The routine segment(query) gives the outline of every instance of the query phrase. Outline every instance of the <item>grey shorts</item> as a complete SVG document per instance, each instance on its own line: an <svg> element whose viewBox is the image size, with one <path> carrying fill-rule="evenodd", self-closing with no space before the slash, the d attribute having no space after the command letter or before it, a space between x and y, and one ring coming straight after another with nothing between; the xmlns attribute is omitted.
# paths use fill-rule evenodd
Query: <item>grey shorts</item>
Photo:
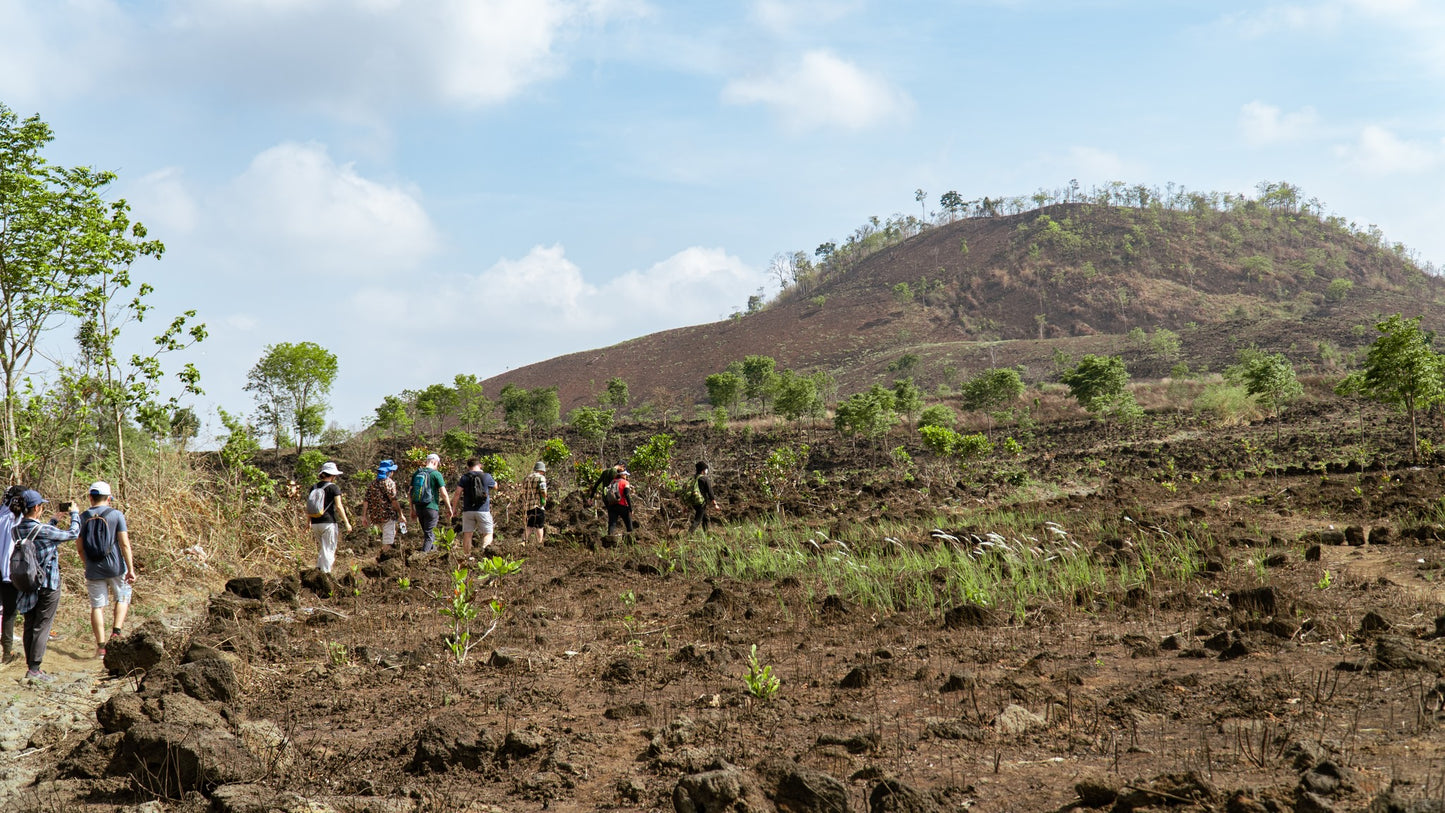
<svg viewBox="0 0 1445 813"><path fill-rule="evenodd" d="M100 609L108 606L111 590L115 592L115 600L117 604L130 604L133 588L128 584L123 575L102 580L86 580L91 609Z"/></svg>
<svg viewBox="0 0 1445 813"><path fill-rule="evenodd" d="M483 535L492 534L494 529L493 519L490 511L467 511L462 513L462 533L478 533Z"/></svg>

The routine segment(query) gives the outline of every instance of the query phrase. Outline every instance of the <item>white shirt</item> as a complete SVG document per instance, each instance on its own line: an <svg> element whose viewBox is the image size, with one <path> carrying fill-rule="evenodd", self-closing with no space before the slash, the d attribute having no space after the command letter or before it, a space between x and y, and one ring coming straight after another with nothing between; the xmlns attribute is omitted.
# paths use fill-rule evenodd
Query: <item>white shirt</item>
<svg viewBox="0 0 1445 813"><path fill-rule="evenodd" d="M6 507L0 506L0 581L10 582L10 559L12 547L12 530L17 523L17 517Z"/></svg>

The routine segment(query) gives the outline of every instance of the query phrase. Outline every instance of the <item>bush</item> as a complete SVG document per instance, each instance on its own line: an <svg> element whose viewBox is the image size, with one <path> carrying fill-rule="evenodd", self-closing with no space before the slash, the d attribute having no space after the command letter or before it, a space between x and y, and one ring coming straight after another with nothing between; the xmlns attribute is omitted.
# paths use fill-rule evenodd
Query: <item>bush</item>
<svg viewBox="0 0 1445 813"><path fill-rule="evenodd" d="M571 457L571 453L563 440L558 437L547 441L544 445L541 455L541 459L550 469L559 465Z"/></svg>
<svg viewBox="0 0 1445 813"><path fill-rule="evenodd" d="M1331 302L1340 302L1345 300L1351 292L1353 288L1353 282L1347 278L1335 278L1329 284L1325 293L1325 298Z"/></svg>
<svg viewBox="0 0 1445 813"><path fill-rule="evenodd" d="M954 455L964 461L986 456L993 452L993 444L982 433L960 436L952 451Z"/></svg>
<svg viewBox="0 0 1445 813"><path fill-rule="evenodd" d="M451 460L456 461L468 459L477 447L477 440L473 434L465 430L459 429L451 429L444 434L441 443L442 453Z"/></svg>
<svg viewBox="0 0 1445 813"><path fill-rule="evenodd" d="M934 404L923 409L918 420L919 429L926 427L942 427L953 428L957 423L957 417L952 408L943 404Z"/></svg>
<svg viewBox="0 0 1445 813"><path fill-rule="evenodd" d="M1206 386L1202 393L1194 400L1193 407L1196 412L1210 416L1213 420L1222 425L1234 425L1247 422L1259 417L1260 413L1256 400L1244 387L1225 383L1215 383Z"/></svg>
<svg viewBox="0 0 1445 813"><path fill-rule="evenodd" d="M499 484L512 481L515 477L512 467L502 455L493 453L480 458L484 472L490 473Z"/></svg>
<svg viewBox="0 0 1445 813"><path fill-rule="evenodd" d="M933 425L926 425L919 428L923 443L927 449L935 454L942 456L950 455L952 450L961 438L958 432L948 427Z"/></svg>
<svg viewBox="0 0 1445 813"><path fill-rule="evenodd" d="M300 484L315 483L319 478L319 471L328 459L324 453L319 450L313 449L306 451L299 455L296 462L294 479Z"/></svg>

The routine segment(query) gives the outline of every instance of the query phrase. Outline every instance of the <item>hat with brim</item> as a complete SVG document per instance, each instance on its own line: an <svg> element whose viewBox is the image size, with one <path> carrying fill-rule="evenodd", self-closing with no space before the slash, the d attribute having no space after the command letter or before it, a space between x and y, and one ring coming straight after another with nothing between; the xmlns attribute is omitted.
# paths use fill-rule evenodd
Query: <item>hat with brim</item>
<svg viewBox="0 0 1445 813"><path fill-rule="evenodd" d="M390 459L385 459L379 462L377 469L377 475L378 479L383 479L388 474L398 469L397 463Z"/></svg>
<svg viewBox="0 0 1445 813"><path fill-rule="evenodd" d="M32 489L24 491L22 496L27 510L40 505L50 502L37 491Z"/></svg>
<svg viewBox="0 0 1445 813"><path fill-rule="evenodd" d="M108 497L112 494L110 485L103 481L97 481L92 483L89 489L90 496L99 496Z"/></svg>
<svg viewBox="0 0 1445 813"><path fill-rule="evenodd" d="M326 462L319 472L323 475L329 475L338 476L342 474L342 473L334 462Z"/></svg>

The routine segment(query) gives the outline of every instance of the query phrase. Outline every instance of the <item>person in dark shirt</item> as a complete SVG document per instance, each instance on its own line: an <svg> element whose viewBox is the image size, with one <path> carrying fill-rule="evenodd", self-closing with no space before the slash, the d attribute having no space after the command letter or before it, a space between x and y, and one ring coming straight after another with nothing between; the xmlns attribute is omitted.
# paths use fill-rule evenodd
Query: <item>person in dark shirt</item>
<svg viewBox="0 0 1445 813"><path fill-rule="evenodd" d="M689 532L695 532L700 526L705 533L709 529L710 521L707 512L709 504L714 510L718 510L718 505L713 492L707 462L699 461L696 465L696 472L694 480L694 486L690 495L694 510Z"/></svg>
<svg viewBox="0 0 1445 813"><path fill-rule="evenodd" d="M603 470L599 476L589 489L587 495L587 502L589 507L598 493L605 493L606 487L619 475L626 470L626 466L624 462L619 462L614 466Z"/></svg>
<svg viewBox="0 0 1445 813"><path fill-rule="evenodd" d="M330 573L333 567L339 536L337 524L339 519L344 523L347 533L352 529L336 479L341 473L335 462L327 462L320 471L319 480L311 490L324 489L325 499L325 510L318 516L310 518L311 529L318 546L317 568L323 572Z"/></svg>
<svg viewBox="0 0 1445 813"><path fill-rule="evenodd" d="M467 471L462 474L456 485L455 502L462 506L462 530L461 537L464 554L470 556L472 552L473 534L481 536L481 548L484 552L493 542L494 524L490 508L490 496L497 486L493 476L483 471L483 466L477 457L467 459Z"/></svg>

